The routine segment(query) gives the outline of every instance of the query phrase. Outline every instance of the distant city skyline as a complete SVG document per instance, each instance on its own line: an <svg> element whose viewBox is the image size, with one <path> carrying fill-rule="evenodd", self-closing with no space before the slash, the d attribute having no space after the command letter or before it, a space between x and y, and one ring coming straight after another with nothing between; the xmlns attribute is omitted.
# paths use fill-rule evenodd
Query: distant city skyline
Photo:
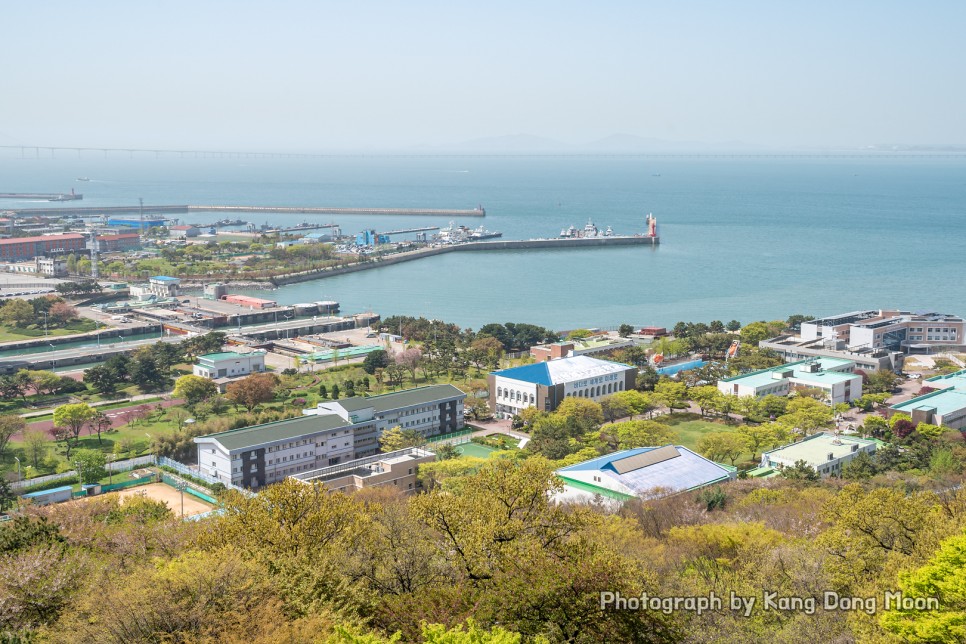
<svg viewBox="0 0 966 644"><path fill-rule="evenodd" d="M5 4L0 17L8 27L0 53L7 91L0 108L0 145L23 145L334 152L355 150L476 149L509 151L567 147L636 152L640 150L857 148L876 145L966 145L966 125L960 115L966 90L956 73L966 49L957 29L966 22L966 6L948 1L915 7L901 2L816 3L796 5L755 2L687 4L618 2L595 6L569 2L493 3L466 6L440 3L189 2L177 1L154 6L109 0L90 5L65 2Z"/></svg>

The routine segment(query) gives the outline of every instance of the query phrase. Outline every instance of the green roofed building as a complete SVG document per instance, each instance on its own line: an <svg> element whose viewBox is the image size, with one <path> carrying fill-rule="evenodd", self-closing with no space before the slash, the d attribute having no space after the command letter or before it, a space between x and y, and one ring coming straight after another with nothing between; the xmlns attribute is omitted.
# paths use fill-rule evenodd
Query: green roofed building
<svg viewBox="0 0 966 644"><path fill-rule="evenodd" d="M910 415L914 423L925 423L946 426L955 429L963 429L966 425L966 369L950 374L938 376L923 381L923 386L938 390L889 407L890 414L903 413Z"/></svg>
<svg viewBox="0 0 966 644"><path fill-rule="evenodd" d="M760 466L753 476L768 475L767 469L779 471L784 467L794 467L797 462L802 461L812 468L822 477L841 473L842 468L862 451L872 455L880 444L878 441L850 436L839 436L825 431L808 437L803 440L763 453Z"/></svg>
<svg viewBox="0 0 966 644"><path fill-rule="evenodd" d="M768 395L786 396L798 389L820 389L826 393L826 402L833 404L851 401L862 396L862 376L855 373L855 363L849 360L826 357L807 359L720 380L717 385L720 392L731 395L762 397Z"/></svg>
<svg viewBox="0 0 966 644"><path fill-rule="evenodd" d="M395 427L415 431L427 437L458 430L463 427L463 392L451 385L435 385L368 397L356 397L321 403L314 409L304 410L302 417L233 430L196 438L200 471L223 481L254 489L280 481L287 477L375 455L379 449L378 438L385 430Z"/></svg>

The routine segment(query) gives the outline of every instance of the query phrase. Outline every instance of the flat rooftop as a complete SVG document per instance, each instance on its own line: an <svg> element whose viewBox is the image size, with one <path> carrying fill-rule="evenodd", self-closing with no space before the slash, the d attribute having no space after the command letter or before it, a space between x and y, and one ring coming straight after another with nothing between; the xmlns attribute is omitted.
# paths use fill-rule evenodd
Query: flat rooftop
<svg viewBox="0 0 966 644"><path fill-rule="evenodd" d="M936 414L943 416L966 408L966 389L951 388L936 392L932 392L892 406L893 410L909 414L916 410L934 410Z"/></svg>
<svg viewBox="0 0 966 644"><path fill-rule="evenodd" d="M729 382L757 388L780 382L772 374L791 371L793 378L802 382L825 386L850 380L857 376L853 373L828 370L843 367L853 362L847 359L822 356L818 358L793 362L746 374L723 379L720 382ZM819 372L804 371L805 364L819 363Z"/></svg>
<svg viewBox="0 0 966 644"><path fill-rule="evenodd" d="M763 453L763 461L766 456L771 460L778 460L788 463L793 463L802 460L812 465L828 462L828 455L832 453L835 460L853 453L853 446L858 445L860 448L878 444L873 440L851 437L837 437L833 434L823 432L807 438L802 441Z"/></svg>

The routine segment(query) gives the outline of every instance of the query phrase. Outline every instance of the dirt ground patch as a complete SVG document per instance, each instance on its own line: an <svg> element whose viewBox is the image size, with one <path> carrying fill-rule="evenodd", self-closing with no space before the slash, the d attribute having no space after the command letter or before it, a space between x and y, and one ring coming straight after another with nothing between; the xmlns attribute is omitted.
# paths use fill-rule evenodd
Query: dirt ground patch
<svg viewBox="0 0 966 644"><path fill-rule="evenodd" d="M180 491L164 483L154 483L146 485L129 488L115 492L122 498L139 495L145 496L152 499L165 502L171 510L175 516L179 516L182 508ZM213 506L186 492L184 496L184 516L191 516L209 511Z"/></svg>

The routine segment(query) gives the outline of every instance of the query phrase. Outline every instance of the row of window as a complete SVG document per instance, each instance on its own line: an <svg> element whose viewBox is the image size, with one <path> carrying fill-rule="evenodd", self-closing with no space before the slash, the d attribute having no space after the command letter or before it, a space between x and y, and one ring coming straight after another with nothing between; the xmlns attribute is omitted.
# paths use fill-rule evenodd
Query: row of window
<svg viewBox="0 0 966 644"><path fill-rule="evenodd" d="M501 387L497 387L497 398L504 398L510 401L522 402L524 404L535 404L535 397L533 393L523 392L517 390L505 389Z"/></svg>

